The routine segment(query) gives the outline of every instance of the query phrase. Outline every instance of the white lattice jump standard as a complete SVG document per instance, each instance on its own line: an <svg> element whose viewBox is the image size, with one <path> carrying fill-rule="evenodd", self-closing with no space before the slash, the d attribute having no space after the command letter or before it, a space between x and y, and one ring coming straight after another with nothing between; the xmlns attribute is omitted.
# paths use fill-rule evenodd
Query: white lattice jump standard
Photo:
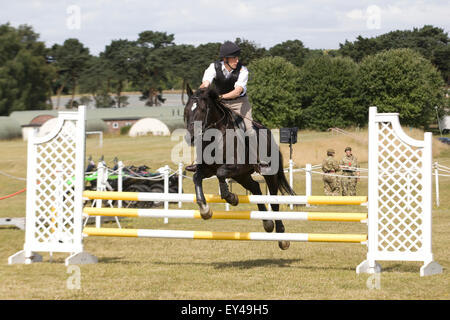
<svg viewBox="0 0 450 320"><path fill-rule="evenodd" d="M28 147L27 212L25 248L9 258L9 263L29 263L42 260L38 252L68 252L73 254L65 260L65 264L97 263L97 258L83 251L83 236L104 236L228 240L234 240L332 242L344 242L367 243L368 247L367 259L356 268L357 273L365 272L372 273L382 271L377 261L385 260L425 262L420 271L421 276L443 272L441 266L433 260L431 248L431 134L426 132L424 141L412 140L401 129L397 114L378 114L375 107L369 108L369 197L332 197L280 196L239 196L239 203L320 204L362 204L368 201L368 214L354 214L351 218L341 213L285 212L280 213L255 211L219 212L213 213L213 218L255 219L282 219L336 221L368 221L368 234L319 234L193 231L175 230L154 230L99 228L82 228L83 215L90 214L141 217L167 217L198 218L199 213L195 210L139 210L92 208L82 208L83 199L102 199L113 200L195 202L195 195L180 195L140 193L83 192L85 148L85 107L81 106L78 112L59 113L59 126L44 138L30 137ZM207 195L207 202L224 202L218 195Z"/></svg>
<svg viewBox="0 0 450 320"><path fill-rule="evenodd" d="M85 106L80 106L77 112L59 112L57 125L45 136L39 138L33 131L28 137L27 176L26 224L24 249L8 259L9 264L18 263L29 263L43 260L37 252L67 252L72 254L66 259L66 265L97 262L97 258L83 251L82 220L85 160L85 136L86 110ZM74 183L69 184L65 182L70 181L75 177Z"/></svg>
<svg viewBox="0 0 450 320"><path fill-rule="evenodd" d="M432 183L431 179L432 163L432 134L426 131L423 141L416 140L406 135L400 125L398 113L377 113L377 107L370 107L369 112L369 150L368 173L369 177L368 192L369 197L368 208L368 248L367 259L356 268L356 273L376 273L380 267L377 261L387 260L396 261L421 261L425 264L420 269L420 276L442 273L442 267L433 259L432 248Z"/></svg>

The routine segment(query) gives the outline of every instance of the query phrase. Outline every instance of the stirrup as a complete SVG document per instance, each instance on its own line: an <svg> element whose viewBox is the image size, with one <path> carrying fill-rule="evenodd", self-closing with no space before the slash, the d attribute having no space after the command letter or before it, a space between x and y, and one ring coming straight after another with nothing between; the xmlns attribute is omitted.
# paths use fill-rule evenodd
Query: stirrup
<svg viewBox="0 0 450 320"><path fill-rule="evenodd" d="M262 167L269 167L270 165L270 163L265 161L261 161L261 159L258 163L259 166Z"/></svg>

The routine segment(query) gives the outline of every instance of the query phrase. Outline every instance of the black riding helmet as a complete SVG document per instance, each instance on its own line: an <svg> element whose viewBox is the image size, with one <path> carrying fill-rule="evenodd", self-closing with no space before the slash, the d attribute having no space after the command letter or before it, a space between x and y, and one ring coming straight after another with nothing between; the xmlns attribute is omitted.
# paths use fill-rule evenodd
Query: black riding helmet
<svg viewBox="0 0 450 320"><path fill-rule="evenodd" d="M240 55L240 53L241 49L234 43L230 41L226 41L221 45L219 53L219 58L222 59L228 57L236 57Z"/></svg>

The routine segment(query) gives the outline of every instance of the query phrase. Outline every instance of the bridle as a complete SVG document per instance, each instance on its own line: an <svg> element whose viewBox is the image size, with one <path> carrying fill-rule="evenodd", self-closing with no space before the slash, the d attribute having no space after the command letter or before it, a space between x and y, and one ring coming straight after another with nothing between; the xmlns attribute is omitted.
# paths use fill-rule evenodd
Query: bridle
<svg viewBox="0 0 450 320"><path fill-rule="evenodd" d="M206 130L216 126L217 124L221 123L226 116L226 115L225 111L220 108L216 108L218 109L222 112L222 116L219 120L212 123L207 126L205 125L208 123L210 112L210 107L207 106L206 111L205 118L203 119L202 126L202 130L201 135L203 135L203 134ZM198 97L192 97L192 99L194 103L198 103L199 99Z"/></svg>

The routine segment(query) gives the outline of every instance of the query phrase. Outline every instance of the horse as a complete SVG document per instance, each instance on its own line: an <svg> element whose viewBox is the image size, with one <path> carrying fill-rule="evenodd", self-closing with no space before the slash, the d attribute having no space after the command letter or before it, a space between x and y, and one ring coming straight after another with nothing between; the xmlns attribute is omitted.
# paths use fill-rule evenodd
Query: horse
<svg viewBox="0 0 450 320"><path fill-rule="evenodd" d="M186 131L185 139L188 144L196 147L197 157L197 168L193 178L197 202L202 219L208 219L212 217L212 211L206 202L202 184L203 179L216 175L219 183L221 198L233 206L238 205L238 197L228 189L227 178L231 178L255 195L262 195L259 183L252 178L252 173L257 172L263 176L271 195L276 195L279 191L283 194L296 195L287 180L283 170L283 157L269 129L253 120L253 128L257 134L257 140L251 141L249 137L240 140L245 148L245 154L244 161L237 161L238 156L242 160L243 153L239 154L238 145L234 143L230 146L230 139L239 139L239 137L230 136L226 133L230 131L242 130L243 118L227 107L220 100L216 90L209 88L200 88L194 93L188 83L187 88L188 100L184 109L184 119ZM263 170L257 162L250 162L250 142L257 143L257 150L264 150L263 142L267 143L265 151L273 157L271 163L277 163L277 167L272 167L273 171ZM198 161L199 157L203 155L206 148L211 148L212 142L207 142L206 133L215 128L214 133L219 133L214 140L221 140L220 150L213 149L212 155L216 161L211 163ZM263 227L266 232L272 232L274 228L273 220L263 220ZM282 234L285 230L282 220L275 220L275 231ZM289 249L290 241L279 241L278 246L283 250ZM259 211L267 211L265 204L257 204ZM273 211L279 211L279 204L271 204ZM201 124L201 130L196 130L196 124L198 129ZM262 141L262 136L268 141Z"/></svg>

